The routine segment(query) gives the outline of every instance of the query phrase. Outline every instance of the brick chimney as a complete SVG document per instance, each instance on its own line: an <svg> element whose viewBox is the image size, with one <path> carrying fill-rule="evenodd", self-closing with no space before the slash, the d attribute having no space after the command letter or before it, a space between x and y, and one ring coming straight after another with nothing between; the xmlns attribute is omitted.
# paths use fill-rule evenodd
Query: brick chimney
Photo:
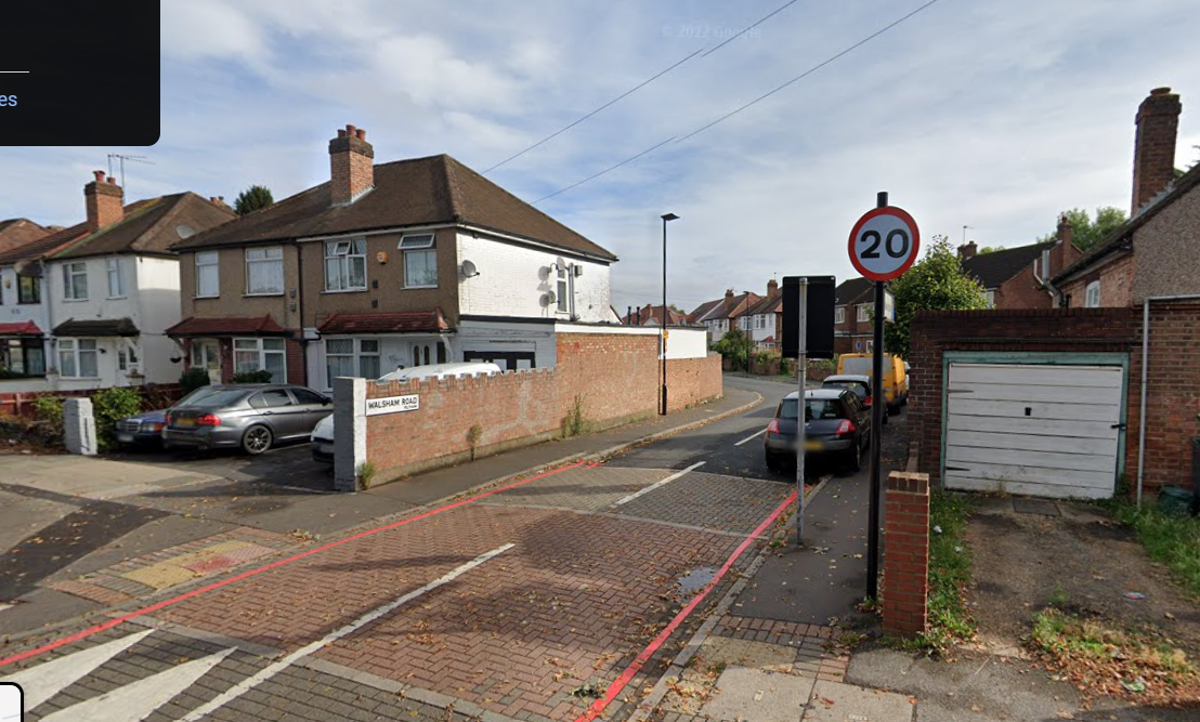
<svg viewBox="0 0 1200 722"><path fill-rule="evenodd" d="M779 295L779 290L777 281L774 279L770 279L767 285L767 298L772 299Z"/></svg>
<svg viewBox="0 0 1200 722"><path fill-rule="evenodd" d="M336 137L329 142L329 150L331 166L331 205L348 205L356 200L373 187L373 147L365 139L365 131L348 124L345 129L339 129Z"/></svg>
<svg viewBox="0 0 1200 722"><path fill-rule="evenodd" d="M1083 253L1074 246L1072 241L1073 233L1073 227L1065 214L1060 214L1056 234L1056 245L1051 248L1048 255L1048 268L1041 269L1042 278L1047 278L1060 272L1075 262Z"/></svg>
<svg viewBox="0 0 1200 722"><path fill-rule="evenodd" d="M123 189L116 184L116 179L111 177L107 178L104 171L98 170L94 172L95 179L87 184L84 189L87 217L86 223L88 231L92 233L123 220Z"/></svg>
<svg viewBox="0 0 1200 722"><path fill-rule="evenodd" d="M963 261L968 260L976 256L978 248L977 244L974 240L964 245L958 247L958 258Z"/></svg>
<svg viewBox="0 0 1200 722"><path fill-rule="evenodd" d="M1181 112L1180 96L1170 92L1170 88L1162 87L1152 90L1139 107L1136 118L1136 132L1133 177L1131 217L1136 217L1141 208L1170 184L1174 176L1175 147L1177 138L1178 118Z"/></svg>

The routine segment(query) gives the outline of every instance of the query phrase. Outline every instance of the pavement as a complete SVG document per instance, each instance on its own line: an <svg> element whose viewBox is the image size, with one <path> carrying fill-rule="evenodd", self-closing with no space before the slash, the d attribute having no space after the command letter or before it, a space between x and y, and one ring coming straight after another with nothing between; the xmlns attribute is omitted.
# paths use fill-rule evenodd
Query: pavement
<svg viewBox="0 0 1200 722"><path fill-rule="evenodd" d="M113 474L110 488L81 468L59 475L46 463L6 467L0 501L14 501L22 516L0 516L8 549L0 581L0 629L0 680L23 683L31 720L458 719L519 720L656 719L912 719L911 700L845 684L849 661L829 617L852 614L864 560L855 556L859 477L835 478L813 467L808 549L775 557L795 480L766 470L758 437L786 388L776 382L729 378L723 400L651 422L522 450L351 495L334 495L294 484L294 476L243 480L211 463L158 465L126 460L93 461L97 473ZM688 648L699 659L720 660L694 669L714 676L702 708L684 713L665 693L647 707L645 690L671 689L670 674ZM777 595L784 581L807 590L797 595Z"/></svg>

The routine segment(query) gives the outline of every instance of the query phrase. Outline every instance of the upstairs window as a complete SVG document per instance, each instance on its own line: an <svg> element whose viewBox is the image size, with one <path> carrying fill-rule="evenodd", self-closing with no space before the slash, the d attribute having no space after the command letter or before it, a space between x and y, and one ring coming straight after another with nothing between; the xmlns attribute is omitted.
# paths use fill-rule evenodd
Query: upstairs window
<svg viewBox="0 0 1200 722"><path fill-rule="evenodd" d="M196 268L196 298L214 298L219 296L219 253L215 251L197 252L195 256Z"/></svg>
<svg viewBox="0 0 1200 722"><path fill-rule="evenodd" d="M40 278L32 276L18 275L18 304L40 304Z"/></svg>
<svg viewBox="0 0 1200 722"><path fill-rule="evenodd" d="M845 323L845 306L839 306L835 308L835 324L841 324Z"/></svg>
<svg viewBox="0 0 1200 722"><path fill-rule="evenodd" d="M570 313L571 309L571 285L572 277L570 265L559 263L556 266L557 285L556 283L557 311L560 313ZM651 321L655 321L653 315L651 315Z"/></svg>
<svg viewBox="0 0 1200 722"><path fill-rule="evenodd" d="M86 301L88 297L86 262L71 262L63 265L64 299L68 301Z"/></svg>
<svg viewBox="0 0 1200 722"><path fill-rule="evenodd" d="M404 288L433 288L437 286L437 275L435 239L433 234L404 236L401 240L399 246L403 256L404 270Z"/></svg>
<svg viewBox="0 0 1200 722"><path fill-rule="evenodd" d="M870 307L866 304L860 304L857 308L857 322L867 322L870 320L868 308Z"/></svg>
<svg viewBox="0 0 1200 722"><path fill-rule="evenodd" d="M119 257L111 257L106 260L108 287L108 298L122 298L126 297L125 282L123 267L124 265Z"/></svg>
<svg viewBox="0 0 1200 722"><path fill-rule="evenodd" d="M353 240L329 241L325 243L325 274L326 280L325 291L365 290L367 286L366 281L366 239L356 239Z"/></svg>
<svg viewBox="0 0 1200 722"><path fill-rule="evenodd" d="M281 246L246 248L247 295L280 295L284 293L283 264L283 251Z"/></svg>
<svg viewBox="0 0 1200 722"><path fill-rule="evenodd" d="M1090 308L1096 308L1100 307L1100 281L1094 281L1086 285L1085 292L1085 307Z"/></svg>

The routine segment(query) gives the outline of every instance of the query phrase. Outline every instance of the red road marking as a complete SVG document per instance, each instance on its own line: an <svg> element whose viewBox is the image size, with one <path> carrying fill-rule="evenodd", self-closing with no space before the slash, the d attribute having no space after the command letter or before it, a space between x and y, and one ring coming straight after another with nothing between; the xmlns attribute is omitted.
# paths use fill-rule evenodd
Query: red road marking
<svg viewBox="0 0 1200 722"><path fill-rule="evenodd" d="M577 718L575 722L591 722L596 719L609 703L613 701L666 641L676 629L721 580L741 554L752 544L754 540L768 528L790 504L796 501L797 494L794 490L733 552L714 577L671 621L651 642L610 686L604 697L594 702L584 714Z"/></svg>
<svg viewBox="0 0 1200 722"><path fill-rule="evenodd" d="M0 668L24 660L86 638L141 616L152 613L200 595L333 548L439 514L493 495L564 471L582 466L585 462L580 461L461 500L390 524L364 531L347 538L332 542L242 573L228 579L222 580L143 608L41 646L0 660Z"/></svg>

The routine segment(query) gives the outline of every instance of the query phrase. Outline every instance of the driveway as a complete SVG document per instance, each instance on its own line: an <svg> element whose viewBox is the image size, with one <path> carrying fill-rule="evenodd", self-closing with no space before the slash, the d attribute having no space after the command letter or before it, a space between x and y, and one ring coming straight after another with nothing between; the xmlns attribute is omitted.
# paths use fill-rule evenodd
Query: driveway
<svg viewBox="0 0 1200 722"><path fill-rule="evenodd" d="M333 491L332 465L319 463L313 460L307 442L278 447L258 456L252 456L232 450L207 451L191 450L125 449L104 455L106 459L193 474L201 474L240 483L264 483L285 489L290 487L310 491Z"/></svg>

